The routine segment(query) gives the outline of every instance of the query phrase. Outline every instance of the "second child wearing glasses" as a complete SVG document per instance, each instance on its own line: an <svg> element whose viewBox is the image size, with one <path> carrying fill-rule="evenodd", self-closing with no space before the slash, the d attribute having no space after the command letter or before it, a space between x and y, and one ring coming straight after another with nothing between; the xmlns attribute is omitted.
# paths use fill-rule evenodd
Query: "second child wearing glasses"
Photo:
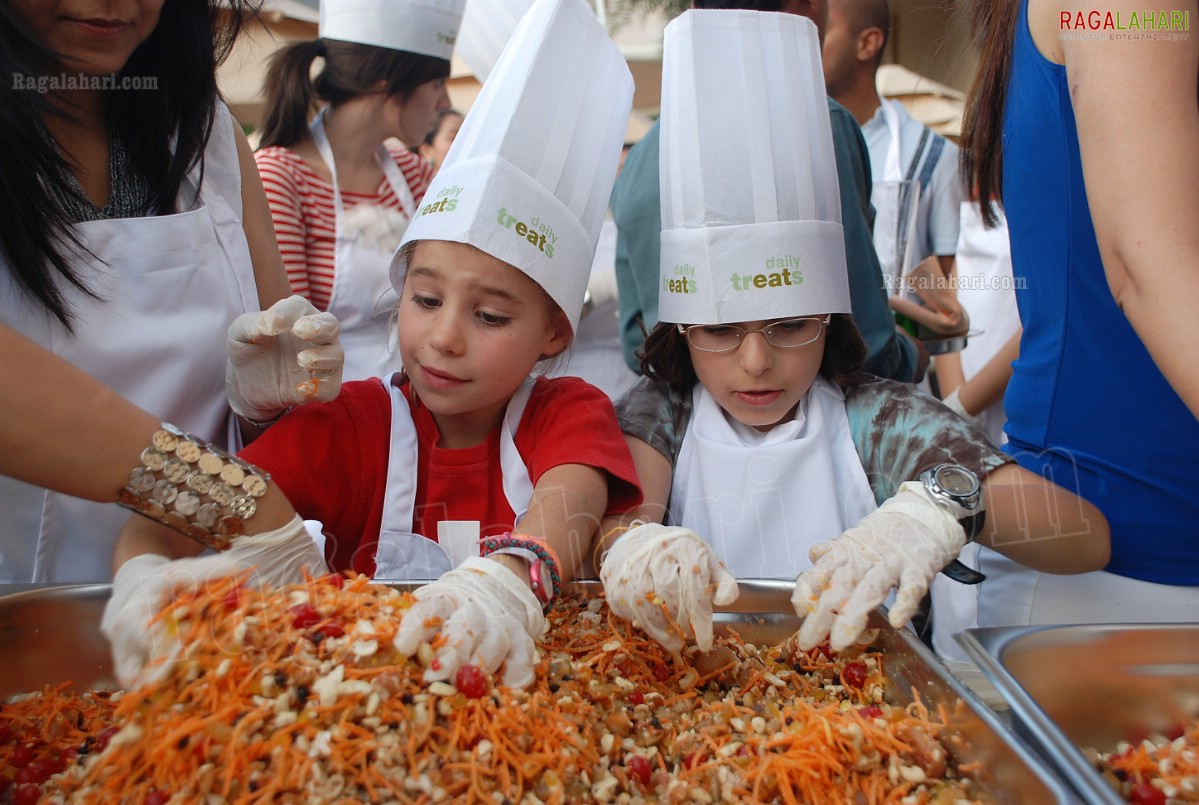
<svg viewBox="0 0 1199 805"><path fill-rule="evenodd" d="M711 644L711 603L728 604L736 597L736 578L797 579L793 604L806 619L799 638L806 649L829 637L837 650L858 638L870 612L898 587L890 619L897 628L911 617L936 574L952 562L969 538L1047 573L1077 573L1101 567L1108 559L1107 523L1093 505L1020 468L957 415L914 387L859 372L867 350L851 316L834 176L820 155L823 142L831 146L827 117L804 108L803 97L823 97L823 92L768 94L778 75L820 71L818 58L801 58L816 43L810 24L795 15L689 10L667 28L664 66L661 321L646 338L642 379L615 406L645 494L641 509L604 525L593 558L611 606L673 651L693 635L702 649ZM737 36L737 49L760 48L767 67L761 75L730 75L704 68ZM723 112L747 87L761 87L760 120L751 113L738 121ZM806 137L759 137L773 124L791 126L795 120L807 123ZM743 170L704 171L704 166L752 152ZM797 108L779 112L766 98L790 98ZM782 262L790 283L769 275Z"/></svg>

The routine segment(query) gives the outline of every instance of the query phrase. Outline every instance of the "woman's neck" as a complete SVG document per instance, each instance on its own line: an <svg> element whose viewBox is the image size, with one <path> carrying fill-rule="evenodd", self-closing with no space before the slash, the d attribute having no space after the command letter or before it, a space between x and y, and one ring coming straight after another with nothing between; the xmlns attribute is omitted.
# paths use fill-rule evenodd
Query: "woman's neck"
<svg viewBox="0 0 1199 805"><path fill-rule="evenodd" d="M324 117L325 132L336 161L339 187L349 192L374 193L382 179L382 172L375 158L376 149L387 137L379 122L379 108L369 96L351 100L328 109Z"/></svg>
<svg viewBox="0 0 1199 805"><path fill-rule="evenodd" d="M50 99L52 105L61 110L64 114L43 113L41 121L55 142L91 203L98 208L106 206L111 190L111 184L108 124L103 105L104 96L100 90L80 90L59 93Z"/></svg>

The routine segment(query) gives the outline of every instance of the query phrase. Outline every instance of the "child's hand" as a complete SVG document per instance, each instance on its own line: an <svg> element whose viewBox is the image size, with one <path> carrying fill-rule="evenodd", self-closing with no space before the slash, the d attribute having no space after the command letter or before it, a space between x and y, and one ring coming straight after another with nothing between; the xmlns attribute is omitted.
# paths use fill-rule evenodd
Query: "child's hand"
<svg viewBox="0 0 1199 805"><path fill-rule="evenodd" d="M957 556L967 539L960 523L930 495L921 482L904 482L897 494L834 541L815 544L808 553L815 566L800 574L791 600L796 612L805 618L797 637L801 648L813 648L828 636L832 648L839 651L851 645L865 629L869 612L882 603L892 588L898 587L897 599L889 614L889 622L898 629L912 617L935 575Z"/></svg>
<svg viewBox="0 0 1199 805"><path fill-rule="evenodd" d="M233 412L255 423L274 420L295 405L316 401L330 401L339 394L345 354L339 340L339 325L333 314L320 312L302 296L292 296L274 304L266 311L242 314L230 326L228 336L227 392Z"/></svg>
<svg viewBox="0 0 1199 805"><path fill-rule="evenodd" d="M460 666L469 662L491 675L504 665L503 683L511 687L526 687L534 681L535 639L545 626L541 605L527 585L510 570L493 560L471 557L435 581L416 590L417 603L404 615L394 640L394 646L401 654L414 655L423 642L430 641L440 632L445 641L424 673L425 681L452 680Z"/></svg>
<svg viewBox="0 0 1199 805"><path fill-rule="evenodd" d="M603 562L601 577L611 611L646 632L667 650L678 652L685 640L693 637L701 651L712 648L712 604L727 605L736 599L739 592L735 579L707 544L694 531L652 523L631 528L616 541Z"/></svg>

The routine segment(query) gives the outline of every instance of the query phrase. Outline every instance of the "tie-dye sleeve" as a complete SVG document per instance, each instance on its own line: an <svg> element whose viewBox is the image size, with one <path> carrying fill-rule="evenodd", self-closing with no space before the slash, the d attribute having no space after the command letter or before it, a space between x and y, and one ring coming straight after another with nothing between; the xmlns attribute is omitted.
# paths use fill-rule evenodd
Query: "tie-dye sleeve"
<svg viewBox="0 0 1199 805"><path fill-rule="evenodd" d="M625 434L642 440L659 452L674 466L690 416L691 406L691 390L683 392L670 388L667 384L643 377L615 403L618 421Z"/></svg>
<svg viewBox="0 0 1199 805"><path fill-rule="evenodd" d="M921 472L941 463L957 463L971 469L982 479L996 468L1014 460L991 443L983 432L971 426L934 398L919 391L911 385L864 375L856 375L842 381L852 437L878 504L893 496L902 482L916 479Z"/></svg>

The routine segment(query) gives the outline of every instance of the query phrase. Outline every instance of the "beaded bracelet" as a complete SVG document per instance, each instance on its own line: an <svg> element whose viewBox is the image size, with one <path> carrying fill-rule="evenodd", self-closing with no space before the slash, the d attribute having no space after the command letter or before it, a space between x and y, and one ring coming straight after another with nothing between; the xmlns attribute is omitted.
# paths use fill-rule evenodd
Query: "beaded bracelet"
<svg viewBox="0 0 1199 805"><path fill-rule="evenodd" d="M152 444L140 453L141 466L131 471L128 484L119 493L118 503L167 526L210 548L224 551L234 538L244 533L245 523L257 510L257 500L267 492L270 475L167 422L152 436Z"/></svg>
<svg viewBox="0 0 1199 805"><path fill-rule="evenodd" d="M530 561L530 583L534 593L542 604L544 612L548 612L559 595L562 586L558 560L554 552L543 539L528 537L516 537L509 533L504 535L484 538L480 541L480 554L485 557L494 553L507 553L509 549L515 549L510 552L523 557L524 552L529 552L547 566L549 578L548 588L535 564Z"/></svg>

